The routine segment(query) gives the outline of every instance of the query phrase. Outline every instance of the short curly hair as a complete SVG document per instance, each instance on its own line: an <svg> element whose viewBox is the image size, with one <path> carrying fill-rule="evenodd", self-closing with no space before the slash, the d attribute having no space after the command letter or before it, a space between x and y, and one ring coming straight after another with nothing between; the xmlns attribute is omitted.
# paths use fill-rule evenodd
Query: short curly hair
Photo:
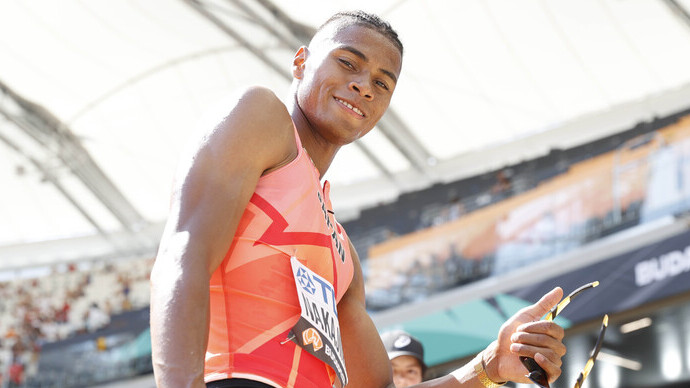
<svg viewBox="0 0 690 388"><path fill-rule="evenodd" d="M361 25L370 28L388 38L396 47L399 51L402 58L403 53L403 45L396 32L389 23L378 16L361 10L351 11L338 12L332 16L318 28L314 36L315 37L328 26L335 23L339 24L336 30L341 30L341 29L351 25Z"/></svg>

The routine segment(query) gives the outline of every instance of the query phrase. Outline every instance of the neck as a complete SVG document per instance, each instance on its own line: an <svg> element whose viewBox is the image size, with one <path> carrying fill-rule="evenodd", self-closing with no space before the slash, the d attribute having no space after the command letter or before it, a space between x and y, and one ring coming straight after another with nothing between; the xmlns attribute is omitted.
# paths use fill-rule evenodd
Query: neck
<svg viewBox="0 0 690 388"><path fill-rule="evenodd" d="M293 101L289 109L292 120L300 137L301 142L320 174L320 178L323 178L334 158L340 146L327 141L311 124L295 100L293 95Z"/></svg>

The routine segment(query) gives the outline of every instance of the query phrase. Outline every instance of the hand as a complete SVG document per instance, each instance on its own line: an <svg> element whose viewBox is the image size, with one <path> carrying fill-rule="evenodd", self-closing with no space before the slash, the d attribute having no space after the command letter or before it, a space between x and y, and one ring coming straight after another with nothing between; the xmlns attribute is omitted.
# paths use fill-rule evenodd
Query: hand
<svg viewBox="0 0 690 388"><path fill-rule="evenodd" d="M567 350L562 342L564 331L560 326L551 321L544 321L540 320L548 311L560 301L563 296L563 290L557 287L545 295L536 303L520 310L503 324L499 332L498 339L491 344L484 352L484 358L488 377L495 382L510 381L521 383L532 383L525 375L529 372L520 361L518 356L525 356L533 358L547 373L550 382L554 381L561 375L562 358Z"/></svg>

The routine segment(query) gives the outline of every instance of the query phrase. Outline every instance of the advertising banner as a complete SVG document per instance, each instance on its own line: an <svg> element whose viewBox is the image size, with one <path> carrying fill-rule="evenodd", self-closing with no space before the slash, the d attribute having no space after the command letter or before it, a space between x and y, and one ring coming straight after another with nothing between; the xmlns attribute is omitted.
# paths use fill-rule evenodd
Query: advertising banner
<svg viewBox="0 0 690 388"><path fill-rule="evenodd" d="M684 292L690 291L690 231L681 234L624 254L616 256L599 263L537 283L531 286L508 293L529 303L536 302L541 296L556 286L561 286L566 294L587 283L599 280L600 286L582 293L562 314L573 324L597 318L604 314L620 312Z"/></svg>

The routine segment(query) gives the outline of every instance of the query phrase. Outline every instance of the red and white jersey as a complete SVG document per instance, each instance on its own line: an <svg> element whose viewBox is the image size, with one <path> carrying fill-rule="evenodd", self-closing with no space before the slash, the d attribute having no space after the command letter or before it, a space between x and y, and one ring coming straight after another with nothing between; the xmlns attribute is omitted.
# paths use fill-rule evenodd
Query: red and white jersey
<svg viewBox="0 0 690 388"><path fill-rule="evenodd" d="M290 261L292 255L310 269L330 282L336 292L336 301L340 300L350 285L353 275L353 264L346 232L335 220L330 201L328 181L321 187L318 172L302 145L295 129L298 156L288 164L261 177L254 193L242 216L230 248L221 264L212 275L210 283L210 318L209 339L205 361L205 382L231 378L248 378L279 387L316 388L332 387L336 377L333 369L289 340L288 333L300 316L300 307Z"/></svg>

